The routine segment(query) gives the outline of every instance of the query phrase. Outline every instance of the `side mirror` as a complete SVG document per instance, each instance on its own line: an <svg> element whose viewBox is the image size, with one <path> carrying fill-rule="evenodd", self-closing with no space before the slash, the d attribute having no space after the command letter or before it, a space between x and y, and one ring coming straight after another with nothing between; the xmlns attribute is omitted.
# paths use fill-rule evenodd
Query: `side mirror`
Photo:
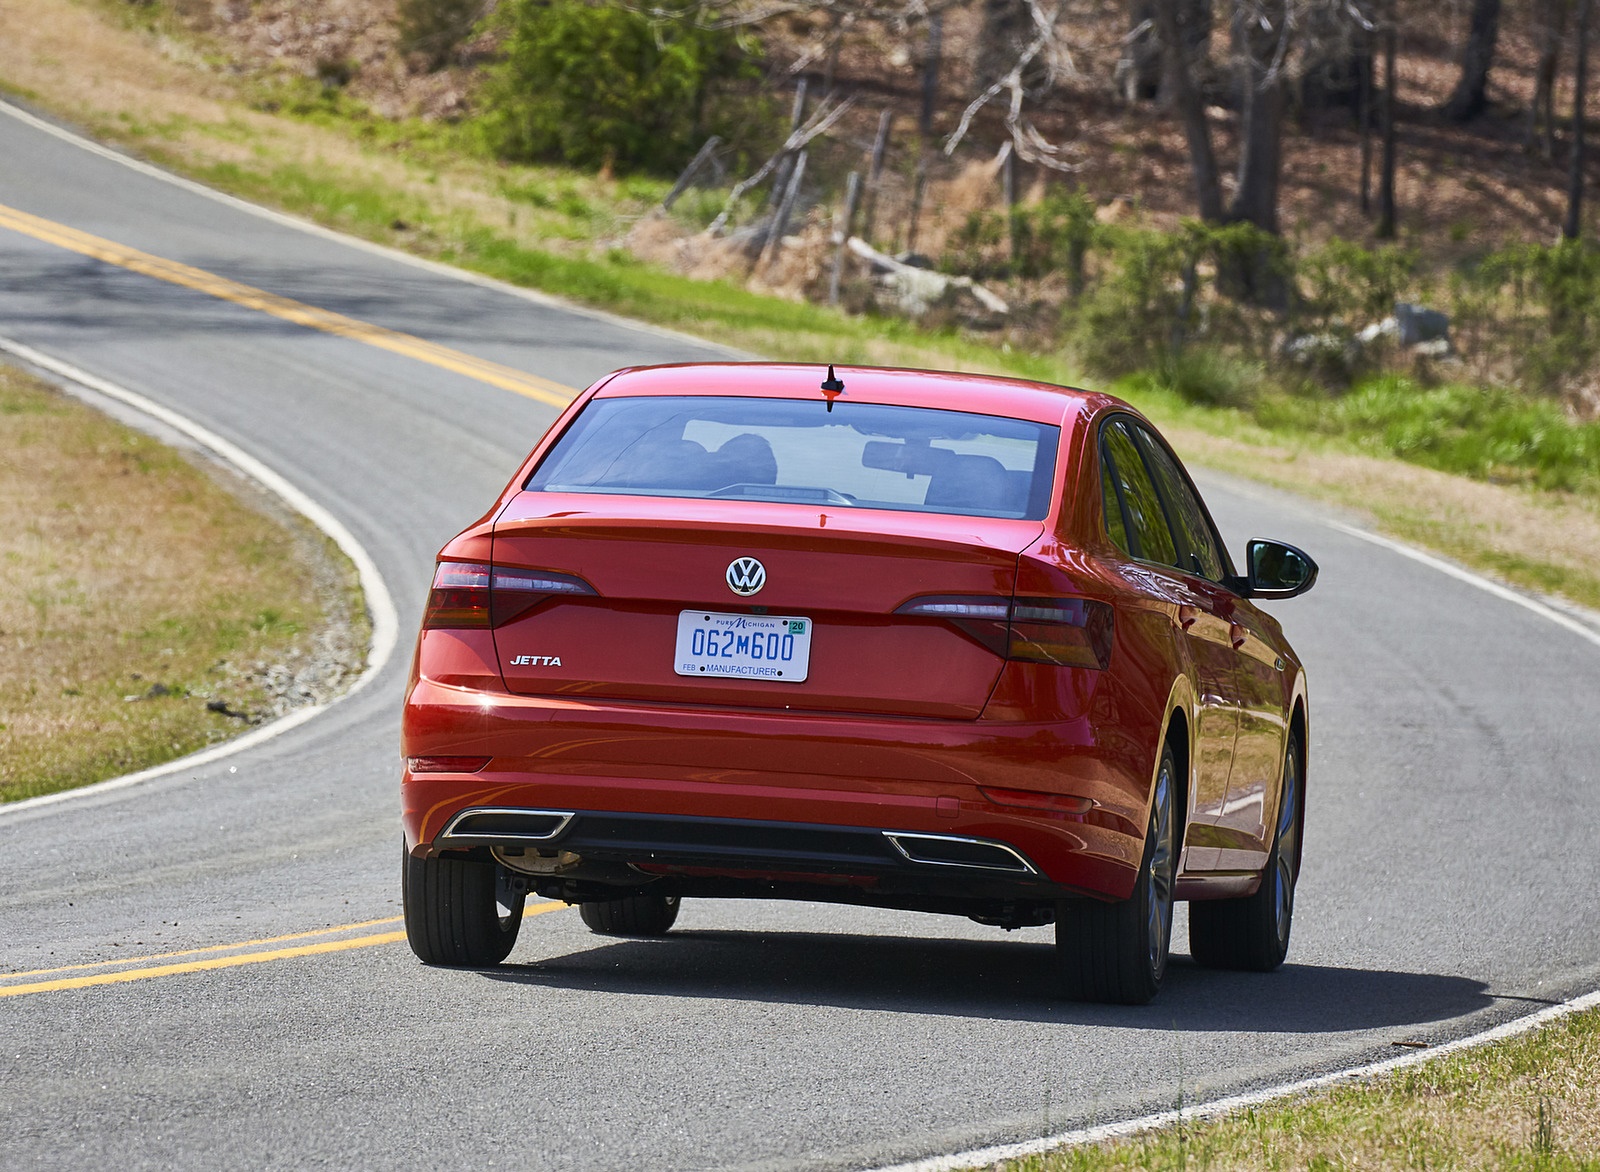
<svg viewBox="0 0 1600 1172"><path fill-rule="evenodd" d="M1246 597L1268 599L1287 599L1305 593L1315 584L1319 568L1311 557L1296 547L1276 541L1252 539L1246 545L1246 576L1236 582Z"/></svg>

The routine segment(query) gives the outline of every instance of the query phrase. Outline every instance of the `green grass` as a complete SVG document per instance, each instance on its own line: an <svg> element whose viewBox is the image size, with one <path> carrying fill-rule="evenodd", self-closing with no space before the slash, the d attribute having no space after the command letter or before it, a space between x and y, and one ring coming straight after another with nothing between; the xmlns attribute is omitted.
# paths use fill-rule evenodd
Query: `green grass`
<svg viewBox="0 0 1600 1172"><path fill-rule="evenodd" d="M1205 1170L1348 1169L1510 1169L1531 1172L1590 1172L1600 1168L1600 1010L1570 1016L1524 1036L1466 1050L1375 1079L1243 1111L1212 1121L1188 1123L1116 1143L1069 1149L999 1165L1005 1172L1101 1172L1117 1168L1181 1172Z"/></svg>

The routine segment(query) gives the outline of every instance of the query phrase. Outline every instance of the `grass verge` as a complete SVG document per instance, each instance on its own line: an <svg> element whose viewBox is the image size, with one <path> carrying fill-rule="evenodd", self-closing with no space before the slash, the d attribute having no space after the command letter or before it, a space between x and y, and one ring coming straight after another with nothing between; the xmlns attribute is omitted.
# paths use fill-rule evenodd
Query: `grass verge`
<svg viewBox="0 0 1600 1172"><path fill-rule="evenodd" d="M1600 1168L1600 1010L1569 1016L1525 1035L1456 1053L1369 1081L1116 1142L1064 1150L998 1165L1003 1172L1098 1172L1113 1169L1313 1170L1509 1169L1530 1172L1590 1172Z"/></svg>
<svg viewBox="0 0 1600 1172"><path fill-rule="evenodd" d="M366 620L353 568L323 536L221 468L205 466L14 369L0 365L0 801L13 801L78 786L157 764L230 737L249 725L335 693L361 670L367 641Z"/></svg>

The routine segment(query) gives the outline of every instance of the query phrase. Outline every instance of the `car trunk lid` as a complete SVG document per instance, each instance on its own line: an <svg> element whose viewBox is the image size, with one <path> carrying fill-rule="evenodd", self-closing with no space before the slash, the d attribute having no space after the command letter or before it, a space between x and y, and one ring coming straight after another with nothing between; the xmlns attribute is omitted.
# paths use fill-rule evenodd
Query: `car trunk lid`
<svg viewBox="0 0 1600 1172"><path fill-rule="evenodd" d="M658 702L968 719L978 717L1003 665L1001 657L944 620L894 613L911 598L930 595L1011 597L1019 553L1041 536L1041 522L925 513L895 514L891 533L882 511L807 505L525 492L512 499L494 527L494 564L575 575L594 587L595 596L551 598L495 631L496 654L508 689L517 693ZM679 674L678 629L684 612L697 612L694 623L716 615L764 616L805 623L811 645L806 678L738 678ZM765 577L759 589L742 598L729 583L731 566L754 570L740 559L759 561Z"/></svg>

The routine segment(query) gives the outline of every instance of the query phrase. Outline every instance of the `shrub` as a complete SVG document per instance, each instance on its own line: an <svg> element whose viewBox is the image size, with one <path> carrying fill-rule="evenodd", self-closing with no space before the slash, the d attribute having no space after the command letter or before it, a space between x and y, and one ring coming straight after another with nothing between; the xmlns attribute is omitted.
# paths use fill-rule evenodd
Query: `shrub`
<svg viewBox="0 0 1600 1172"><path fill-rule="evenodd" d="M422 55L430 71L439 69L445 64L451 53L471 31L482 15L487 0L397 0L397 21L400 47L403 51Z"/></svg>
<svg viewBox="0 0 1600 1172"><path fill-rule="evenodd" d="M1299 298L1296 308L1304 328L1317 331L1338 330L1353 331L1391 315L1395 303L1415 287L1419 258L1412 249L1391 246L1370 250L1336 237L1299 260L1295 265Z"/></svg>
<svg viewBox="0 0 1600 1172"><path fill-rule="evenodd" d="M492 148L505 159L557 160L580 166L667 171L682 164L719 119L714 106L719 84L748 75L752 69L732 32L701 27L688 9L642 11L621 5L571 0L508 0L490 20L503 36L500 61L490 69L483 95L483 124Z"/></svg>

